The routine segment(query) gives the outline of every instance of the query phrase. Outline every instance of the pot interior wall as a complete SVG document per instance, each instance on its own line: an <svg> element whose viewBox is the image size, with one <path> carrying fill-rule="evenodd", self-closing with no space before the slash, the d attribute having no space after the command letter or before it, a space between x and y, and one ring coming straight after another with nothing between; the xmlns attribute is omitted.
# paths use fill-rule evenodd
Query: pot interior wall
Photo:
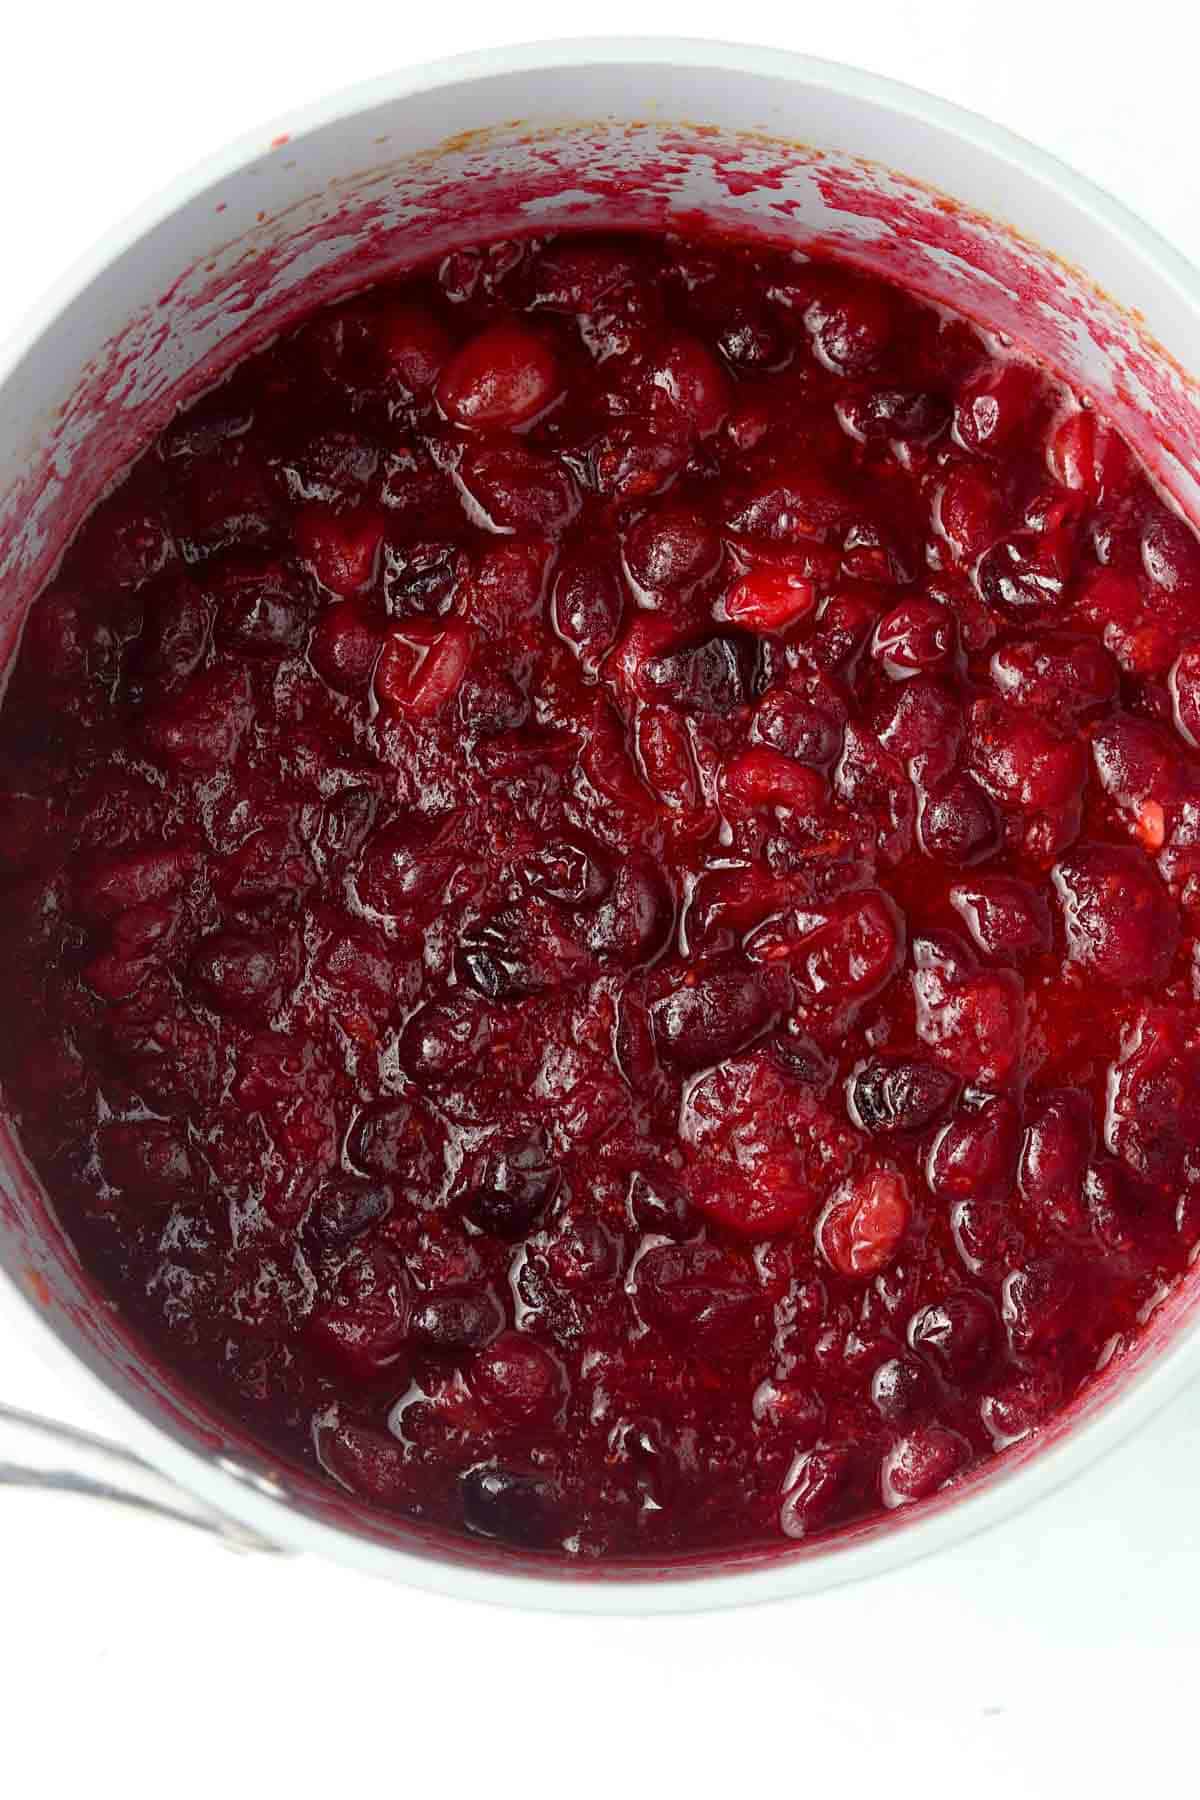
<svg viewBox="0 0 1200 1800"><path fill-rule="evenodd" d="M0 667L10 660L24 613L81 519L125 462L159 430L175 406L315 302L483 238L613 226L733 229L797 247L843 253L1027 344L1108 409L1186 509L1200 512L1200 399L1173 359L1185 349L1192 316L1165 283L1155 283L1121 239L1047 194L1043 180L946 131L882 103L772 76L650 64L553 70L460 83L383 103L275 145L212 183L134 240L71 300L6 377L0 474ZM89 1287L11 1136L0 1147L0 1259L69 1347L139 1410L206 1457L217 1457L325 1519L414 1548L420 1534L380 1523L297 1472L273 1468L148 1361ZM1126 1380L1192 1298L1181 1295L1162 1308L1160 1328L1107 1379ZM1085 264L1119 299L1111 299L1073 266ZM956 190L952 199L927 184L942 176ZM911 172L896 175L873 155Z"/></svg>

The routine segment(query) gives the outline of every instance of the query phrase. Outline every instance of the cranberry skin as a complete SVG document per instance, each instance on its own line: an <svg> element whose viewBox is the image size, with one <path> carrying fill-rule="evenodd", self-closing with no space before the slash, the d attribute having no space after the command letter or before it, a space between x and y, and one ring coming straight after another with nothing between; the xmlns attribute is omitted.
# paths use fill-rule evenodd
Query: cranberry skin
<svg viewBox="0 0 1200 1800"><path fill-rule="evenodd" d="M876 1057L858 1065L846 1084L848 1112L855 1125L875 1135L888 1135L899 1132L920 1131L937 1121L955 1100L958 1084L953 1075L933 1064L903 1057Z"/></svg>
<svg viewBox="0 0 1200 1800"><path fill-rule="evenodd" d="M587 673L594 677L604 656L616 641L620 630L623 608L622 594L615 573L602 564L589 560L563 564L555 580L551 602L551 625L557 636L570 647Z"/></svg>
<svg viewBox="0 0 1200 1800"><path fill-rule="evenodd" d="M277 990L279 962L275 945L268 940L234 932L219 932L204 940L199 947L191 965L192 975L208 1001L219 1011L253 1016L267 1010Z"/></svg>
<svg viewBox="0 0 1200 1800"><path fill-rule="evenodd" d="M408 1328L410 1306L408 1288L402 1272L383 1256L350 1264L343 1273L336 1291L319 1306L309 1320L308 1337L315 1353L355 1383L369 1383L386 1374L400 1386L403 1381L401 1360Z"/></svg>
<svg viewBox="0 0 1200 1800"><path fill-rule="evenodd" d="M838 1274L851 1279L863 1279L875 1275L893 1259L908 1228L912 1208L908 1187L903 1177L891 1171L878 1169L856 1177L835 1194L818 1220L815 1238L827 1262Z"/></svg>
<svg viewBox="0 0 1200 1800"><path fill-rule="evenodd" d="M518 444L472 446L463 460L458 474L464 489L494 530L519 534L556 533L564 529L579 510L579 497L569 471L553 459Z"/></svg>
<svg viewBox="0 0 1200 1800"><path fill-rule="evenodd" d="M409 1326L409 1343L416 1348L440 1354L452 1354L481 1348L496 1338L504 1327L505 1317L503 1308L494 1294L485 1290L478 1292L451 1293L426 1296L415 1304Z"/></svg>
<svg viewBox="0 0 1200 1800"><path fill-rule="evenodd" d="M251 720L252 692L249 674L244 670L217 667L194 675L175 697L148 715L143 732L150 754L181 776L203 778L231 765Z"/></svg>
<svg viewBox="0 0 1200 1800"><path fill-rule="evenodd" d="M692 971L684 983L652 1004L650 1012L653 1034L661 1056L682 1070L696 1071L737 1053L765 1031L775 1018L776 1008L753 969L728 966Z"/></svg>
<svg viewBox="0 0 1200 1800"><path fill-rule="evenodd" d="M203 658L210 630L209 606L201 592L184 576L156 585L146 596L141 634L133 649L132 660L139 680L175 684L181 682L199 666Z"/></svg>
<svg viewBox="0 0 1200 1800"><path fill-rule="evenodd" d="M787 1537L802 1538L829 1527L854 1505L857 1459L853 1450L843 1445L816 1448L799 1458L791 1471L780 1514L780 1527Z"/></svg>
<svg viewBox="0 0 1200 1800"><path fill-rule="evenodd" d="M928 1158L927 1177L931 1189L938 1197L994 1197L1006 1193L1015 1177L1020 1133L1019 1116L1014 1102L1006 1096L994 1096L970 1110L962 1109L937 1137Z"/></svg>
<svg viewBox="0 0 1200 1800"><path fill-rule="evenodd" d="M954 434L963 447L977 455L994 455L1004 450L1027 425L1037 398L1038 374L1030 365L1013 362L999 367L993 366L965 386L955 409Z"/></svg>
<svg viewBox="0 0 1200 1800"><path fill-rule="evenodd" d="M1046 896L1031 885L1014 877L990 876L956 884L950 891L951 903L962 919L975 943L984 954L999 960L1013 960L1048 952L1051 946L1050 911Z"/></svg>
<svg viewBox="0 0 1200 1800"><path fill-rule="evenodd" d="M759 1298L750 1268L742 1259L714 1244L658 1245L639 1257L634 1275L637 1308L650 1328L667 1336L706 1344L723 1342L742 1333L750 1324Z"/></svg>
<svg viewBox="0 0 1200 1800"><path fill-rule="evenodd" d="M990 676L998 692L1011 703L1055 714L1084 711L1109 704L1117 698L1120 674L1110 654L1095 640L1058 637L1042 637L1011 642L998 648L991 657Z"/></svg>
<svg viewBox="0 0 1200 1800"><path fill-rule="evenodd" d="M1018 1179L1022 1197L1050 1226L1068 1230L1077 1229L1083 1222L1082 1190L1096 1136L1090 1098L1078 1089L1046 1093L1036 1103L1026 1124L1019 1165Z"/></svg>
<svg viewBox="0 0 1200 1800"><path fill-rule="evenodd" d="M347 602L326 609L315 629L309 649L309 659L316 673L337 693L350 697L363 693L368 686L382 640L381 635L365 614Z"/></svg>
<svg viewBox="0 0 1200 1800"><path fill-rule="evenodd" d="M540 1344L520 1332L509 1330L496 1337L474 1360L469 1377L472 1388L487 1407L512 1424L524 1426L550 1425L562 1411L567 1401L567 1379L559 1360Z"/></svg>
<svg viewBox="0 0 1200 1800"><path fill-rule="evenodd" d="M845 701L832 684L820 676L815 676L801 688L779 688L766 695L757 707L751 729L752 740L775 750L797 762L816 768L828 768L841 750L847 711Z"/></svg>
<svg viewBox="0 0 1200 1800"><path fill-rule="evenodd" d="M693 645L650 658L642 669L649 691L676 706L680 711L701 717L723 717L756 697L760 665L755 639L747 633L717 633Z"/></svg>
<svg viewBox="0 0 1200 1800"><path fill-rule="evenodd" d="M918 1416L932 1405L934 1397L934 1384L926 1367L913 1356L903 1355L887 1359L876 1368L871 1378L870 1391L871 1403L882 1419L891 1424L901 1424Z"/></svg>
<svg viewBox="0 0 1200 1800"><path fill-rule="evenodd" d="M689 589L715 572L720 560L721 548L718 534L695 510L681 506L670 506L645 514L627 534L624 548L626 565L634 582L646 592L672 592Z"/></svg>
<svg viewBox="0 0 1200 1800"><path fill-rule="evenodd" d="M1000 825L993 802L968 775L957 775L933 788L924 798L918 816L918 834L924 852L936 860L958 867L975 864L994 853L1000 842Z"/></svg>
<svg viewBox="0 0 1200 1800"><path fill-rule="evenodd" d="M550 1478L531 1470L487 1464L468 1469L460 1479L464 1522L469 1530L479 1536L529 1550L549 1549L564 1536L561 1492Z"/></svg>
<svg viewBox="0 0 1200 1800"><path fill-rule="evenodd" d="M314 1196L307 1225L307 1233L321 1250L342 1250L370 1232L391 1213L393 1202L392 1190L385 1184L367 1182L345 1177L326 1181Z"/></svg>
<svg viewBox="0 0 1200 1800"><path fill-rule="evenodd" d="M470 660L472 640L469 628L456 620L438 624L415 619L386 636L375 667L374 690L380 705L408 718L427 718L441 711L457 690Z"/></svg>
<svg viewBox="0 0 1200 1800"><path fill-rule="evenodd" d="M730 623L755 631L781 634L791 629L812 611L817 596L813 582L801 576L766 568L748 572L735 582L727 592L721 604L721 614Z"/></svg>
<svg viewBox="0 0 1200 1800"><path fill-rule="evenodd" d="M1079 974L1119 986L1162 983L1171 967L1180 935L1179 916L1149 857L1136 848L1095 844L1081 846L1055 864L1052 876L1066 937L1067 961Z"/></svg>
<svg viewBox="0 0 1200 1800"><path fill-rule="evenodd" d="M679 333L670 339L654 359L650 380L661 407L701 438L709 437L718 430L730 408L732 393L731 383L717 361L698 339L684 333Z"/></svg>
<svg viewBox="0 0 1200 1800"><path fill-rule="evenodd" d="M1022 1053L1024 1033L1024 995L1020 979L1010 971L976 972L970 949L955 933L928 933L914 939L912 987L916 1004L916 1032L943 1064L964 1080L988 1086L1001 1085L1015 1074Z"/></svg>
<svg viewBox="0 0 1200 1800"><path fill-rule="evenodd" d="M512 430L531 423L557 398L561 383L555 355L545 340L520 325L503 323L487 328L457 351L442 371L435 390L444 415L455 424L479 431Z"/></svg>
<svg viewBox="0 0 1200 1800"><path fill-rule="evenodd" d="M793 975L802 993L818 1001L837 1004L861 1003L881 990L902 963L904 940L903 923L893 902L882 891L868 891L837 904L827 921L801 936L790 959Z"/></svg>
<svg viewBox="0 0 1200 1800"><path fill-rule="evenodd" d="M382 310L376 325L375 340L389 385L393 383L411 395L423 395L433 387L452 352L452 344L448 333L431 311L422 306L403 302L391 304Z"/></svg>
<svg viewBox="0 0 1200 1800"><path fill-rule="evenodd" d="M377 572L384 531L384 518L373 511L360 509L344 513L313 505L297 517L295 531L298 551L321 585L336 595L349 598L372 585Z"/></svg>
<svg viewBox="0 0 1200 1800"><path fill-rule="evenodd" d="M805 313L805 324L812 337L815 351L826 367L839 375L862 376L877 366L890 345L895 328L892 311L887 298L880 290L862 284L853 287L835 288L827 295L814 301Z"/></svg>
<svg viewBox="0 0 1200 1800"><path fill-rule="evenodd" d="M467 1216L483 1230L507 1242L517 1242L530 1232L552 1205L561 1185L561 1172L551 1161L548 1145L536 1138L513 1144L490 1157L483 1171L480 1185L473 1190L466 1203Z"/></svg>
<svg viewBox="0 0 1200 1800"><path fill-rule="evenodd" d="M973 1289L960 1288L920 1309L909 1322L908 1339L911 1348L931 1360L948 1381L957 1382L975 1379L992 1357L998 1339L998 1319L992 1303L981 1293Z"/></svg>
<svg viewBox="0 0 1200 1800"><path fill-rule="evenodd" d="M876 626L871 653L893 680L906 680L919 673L936 671L947 667L954 659L957 647L957 634L953 615L943 606L931 600L915 599L903 603L886 615Z"/></svg>
<svg viewBox="0 0 1200 1800"><path fill-rule="evenodd" d="M1035 1260L1008 1275L1003 1288L1003 1318L1014 1352L1019 1356L1044 1353L1075 1333L1078 1324L1077 1311L1086 1302L1083 1289L1073 1266L1061 1257L1044 1256Z"/></svg>
<svg viewBox="0 0 1200 1800"><path fill-rule="evenodd" d="M1105 1146L1135 1176L1157 1188L1170 1189L1180 1182L1200 1125L1200 1056L1186 1041L1184 1022L1178 1012L1161 1006L1145 1006L1135 1015L1122 1037L1119 1053L1107 1072L1104 1130Z"/></svg>
<svg viewBox="0 0 1200 1800"><path fill-rule="evenodd" d="M936 1423L919 1426L896 1442L886 1454L881 1465L881 1490L884 1506L893 1509L924 1499L945 1486L971 1458L971 1445L962 1435Z"/></svg>
<svg viewBox="0 0 1200 1800"><path fill-rule="evenodd" d="M1168 682L1172 700L1175 729L1191 748L1200 748L1200 645L1188 644L1180 652L1169 673Z"/></svg>

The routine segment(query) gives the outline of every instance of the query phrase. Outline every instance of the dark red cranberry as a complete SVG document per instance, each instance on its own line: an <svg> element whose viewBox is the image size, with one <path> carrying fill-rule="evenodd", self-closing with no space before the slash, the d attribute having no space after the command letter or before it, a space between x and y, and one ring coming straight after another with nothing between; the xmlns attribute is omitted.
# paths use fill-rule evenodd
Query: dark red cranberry
<svg viewBox="0 0 1200 1800"><path fill-rule="evenodd" d="M760 666L755 640L746 633L716 633L700 642L675 651L650 658L644 666L644 676L652 691L685 713L721 717L755 698Z"/></svg>
<svg viewBox="0 0 1200 1800"><path fill-rule="evenodd" d="M307 1227L319 1248L327 1250L340 1250L362 1237L388 1216L392 1208L392 1192L387 1185L340 1178L324 1183L314 1198Z"/></svg>
<svg viewBox="0 0 1200 1800"><path fill-rule="evenodd" d="M477 1292L446 1293L426 1296L414 1305L409 1326L409 1343L421 1349L441 1353L456 1353L480 1348L495 1338L503 1328L505 1318L503 1308L494 1294L485 1290Z"/></svg>
<svg viewBox="0 0 1200 1800"><path fill-rule="evenodd" d="M548 1550L564 1536L560 1491L551 1479L534 1471L487 1464L469 1468L461 1478L463 1517L469 1530L480 1536L525 1549Z"/></svg>
<svg viewBox="0 0 1200 1800"><path fill-rule="evenodd" d="M874 1134L924 1130L952 1104L958 1085L953 1075L933 1064L903 1057L875 1058L858 1066L847 1083L847 1101L853 1122Z"/></svg>
<svg viewBox="0 0 1200 1800"><path fill-rule="evenodd" d="M698 1070L735 1053L762 1034L774 1017L776 1007L751 968L718 966L691 972L687 980L653 1003L650 1010L652 1027L661 1055L681 1069Z"/></svg>
<svg viewBox="0 0 1200 1800"><path fill-rule="evenodd" d="M994 1307L985 1295L973 1289L961 1288L949 1293L944 1300L929 1303L910 1319L908 1332L910 1347L931 1359L947 1378L955 1381L973 1378L990 1359L996 1345L998 1322Z"/></svg>

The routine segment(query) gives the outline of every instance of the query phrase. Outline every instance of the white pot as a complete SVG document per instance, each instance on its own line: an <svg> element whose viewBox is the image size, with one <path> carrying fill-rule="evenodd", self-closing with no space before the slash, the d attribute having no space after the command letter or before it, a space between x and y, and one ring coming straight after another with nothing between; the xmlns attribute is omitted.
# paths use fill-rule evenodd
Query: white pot
<svg viewBox="0 0 1200 1800"><path fill-rule="evenodd" d="M1200 512L1200 395L1180 371L1200 362L1200 276L1139 220L1053 159L989 123L913 89L803 56L684 40L583 40L477 54L383 78L282 120L212 158L110 234L27 319L0 370L0 653L9 656L26 606L113 470L159 429L174 405L308 304L460 244L561 226L686 224L691 216L849 255L1028 343L1106 408L1185 507ZM143 1357L107 1306L97 1303L14 1141L0 1140L0 1298L120 1439L197 1501L280 1547L311 1550L426 1588L503 1603L577 1611L679 1612L812 1592L925 1556L1002 1519L1066 1481L1141 1423L1200 1367L1200 1340L1190 1288L1165 1301L1135 1351L1113 1361L1082 1407L1033 1445L1017 1446L957 1493L812 1547L666 1569L557 1572L488 1548L452 1550L260 1455Z"/></svg>

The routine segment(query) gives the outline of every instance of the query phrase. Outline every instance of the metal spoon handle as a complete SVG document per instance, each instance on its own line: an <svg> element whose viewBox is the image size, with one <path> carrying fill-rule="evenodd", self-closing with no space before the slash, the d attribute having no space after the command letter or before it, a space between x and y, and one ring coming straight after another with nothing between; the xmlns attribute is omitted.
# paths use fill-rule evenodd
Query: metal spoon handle
<svg viewBox="0 0 1200 1800"><path fill-rule="evenodd" d="M232 1550L276 1551L277 1547L238 1522L205 1505L133 1453L113 1443L61 1423L0 1405L0 1487L24 1488L73 1495L152 1513L210 1534Z"/></svg>

